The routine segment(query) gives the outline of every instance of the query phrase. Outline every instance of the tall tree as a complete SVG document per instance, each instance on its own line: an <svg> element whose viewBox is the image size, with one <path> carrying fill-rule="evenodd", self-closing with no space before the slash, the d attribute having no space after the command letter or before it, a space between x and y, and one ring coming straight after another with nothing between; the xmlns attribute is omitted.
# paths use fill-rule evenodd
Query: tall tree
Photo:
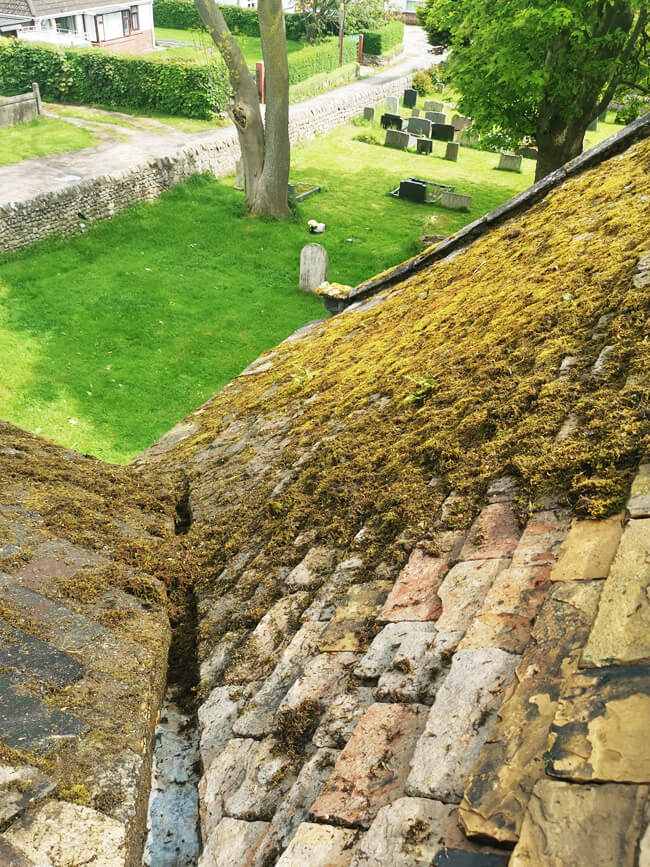
<svg viewBox="0 0 650 867"><path fill-rule="evenodd" d="M261 115L257 88L240 48L231 33L219 8L213 0L194 0L198 12L227 66L233 97L228 107L228 112L237 129L245 174L246 195L250 214L258 215L265 214L281 219L289 215L288 196L288 183L290 164L290 145L288 128L289 110L289 80L284 17L282 0L259 0L258 10L266 83L266 106L264 122Z"/></svg>
<svg viewBox="0 0 650 867"><path fill-rule="evenodd" d="M445 30L450 31L453 50L449 65L450 76L461 95L459 110L473 117L478 130L499 128L515 137L533 136L538 147L537 180L581 153L586 128L608 105L621 83L633 81L646 66L648 38L648 0L508 0L426 0L422 20L434 41Z"/></svg>

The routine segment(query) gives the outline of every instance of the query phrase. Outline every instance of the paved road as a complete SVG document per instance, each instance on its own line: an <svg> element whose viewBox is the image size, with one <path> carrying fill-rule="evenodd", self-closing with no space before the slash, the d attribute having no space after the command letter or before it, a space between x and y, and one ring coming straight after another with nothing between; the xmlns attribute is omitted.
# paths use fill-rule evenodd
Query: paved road
<svg viewBox="0 0 650 867"><path fill-rule="evenodd" d="M232 126L196 133L187 133L163 124L156 124L156 129L143 127L132 129L125 127L112 127L122 136L129 136L127 141L116 140L114 130L112 135L104 129L104 140L92 148L45 156L0 167L0 204L28 199L42 193L58 190L89 178L125 171L154 158L171 155L181 147L200 144L222 138L225 142L233 139L234 131ZM336 90L341 99L353 97L355 91L372 86L379 86L407 74L415 69L429 66L433 61L423 29L416 27L405 27L405 58L372 77L353 82ZM332 96L332 91L307 100L306 104L315 107ZM64 118L69 121L99 132L100 126L82 121ZM290 108L295 112L301 103Z"/></svg>

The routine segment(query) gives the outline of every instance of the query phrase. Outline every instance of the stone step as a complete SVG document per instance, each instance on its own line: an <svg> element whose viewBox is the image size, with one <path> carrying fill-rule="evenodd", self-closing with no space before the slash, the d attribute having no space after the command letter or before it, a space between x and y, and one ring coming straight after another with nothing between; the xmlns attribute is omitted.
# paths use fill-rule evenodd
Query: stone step
<svg viewBox="0 0 650 867"><path fill-rule="evenodd" d="M63 738L74 738L88 730L88 726L78 719L58 709L49 707L39 698L33 694L21 692L18 686L3 674L0 674L0 741L13 749L46 752L54 746L54 742Z"/></svg>
<svg viewBox="0 0 650 867"><path fill-rule="evenodd" d="M52 682L61 687L80 679L86 668L73 657L36 637L28 634L5 623L0 618L0 668L8 679L14 682L21 683L37 680Z"/></svg>

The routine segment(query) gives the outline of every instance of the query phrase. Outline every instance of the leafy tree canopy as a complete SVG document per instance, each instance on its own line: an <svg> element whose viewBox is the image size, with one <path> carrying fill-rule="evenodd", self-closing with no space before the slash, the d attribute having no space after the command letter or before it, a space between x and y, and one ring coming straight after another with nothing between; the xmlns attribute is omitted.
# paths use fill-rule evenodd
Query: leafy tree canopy
<svg viewBox="0 0 650 867"><path fill-rule="evenodd" d="M541 168L544 174L581 152L584 129L609 102L622 85L642 84L648 77L648 0L508 0L426 0L422 18L432 42L438 41L441 31L449 31L452 49L449 72L455 86L461 94L459 110L473 117L476 126L483 131L497 127L517 137L534 136L540 149Z"/></svg>

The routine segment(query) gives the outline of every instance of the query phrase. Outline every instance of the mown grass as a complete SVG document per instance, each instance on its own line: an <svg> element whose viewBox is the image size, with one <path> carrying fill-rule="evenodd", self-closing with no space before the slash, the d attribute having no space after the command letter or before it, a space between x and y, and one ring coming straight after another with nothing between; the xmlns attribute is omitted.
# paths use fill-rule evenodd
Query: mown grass
<svg viewBox="0 0 650 867"><path fill-rule="evenodd" d="M173 56L184 57L204 61L218 53L209 35L203 31L197 30L184 30L155 27L155 39L176 41L190 44L164 48L166 54ZM235 37L250 68L258 62L262 60L261 38L238 34ZM293 40L287 40L287 53L290 54L300 50L305 47L305 43Z"/></svg>
<svg viewBox="0 0 650 867"><path fill-rule="evenodd" d="M531 184L535 163L525 159L522 174L497 171L497 155L463 148L458 163L444 161L444 143L435 143L433 156L422 156L355 141L357 135L381 134L377 126L350 124L293 149L292 181L323 183L327 189L298 205L293 219L282 223L247 217L243 193L233 190L232 178L216 180L200 176L166 193L157 202L139 204L107 221L90 225L86 234L67 239L51 239L2 259L0 274L0 417L74 448L115 462L126 462L218 390L264 350L276 344L302 324L325 314L321 302L298 291L300 249L312 240L322 243L329 255L331 280L353 285L418 252L421 233L449 234ZM473 195L473 207L469 215L394 199L386 194L408 175L455 184L457 191ZM328 226L322 236L309 236L306 223L313 217Z"/></svg>
<svg viewBox="0 0 650 867"><path fill-rule="evenodd" d="M96 141L96 137L90 132L59 120L40 116L31 121L11 127L0 129L0 165L11 164L42 155L75 150L92 146Z"/></svg>

